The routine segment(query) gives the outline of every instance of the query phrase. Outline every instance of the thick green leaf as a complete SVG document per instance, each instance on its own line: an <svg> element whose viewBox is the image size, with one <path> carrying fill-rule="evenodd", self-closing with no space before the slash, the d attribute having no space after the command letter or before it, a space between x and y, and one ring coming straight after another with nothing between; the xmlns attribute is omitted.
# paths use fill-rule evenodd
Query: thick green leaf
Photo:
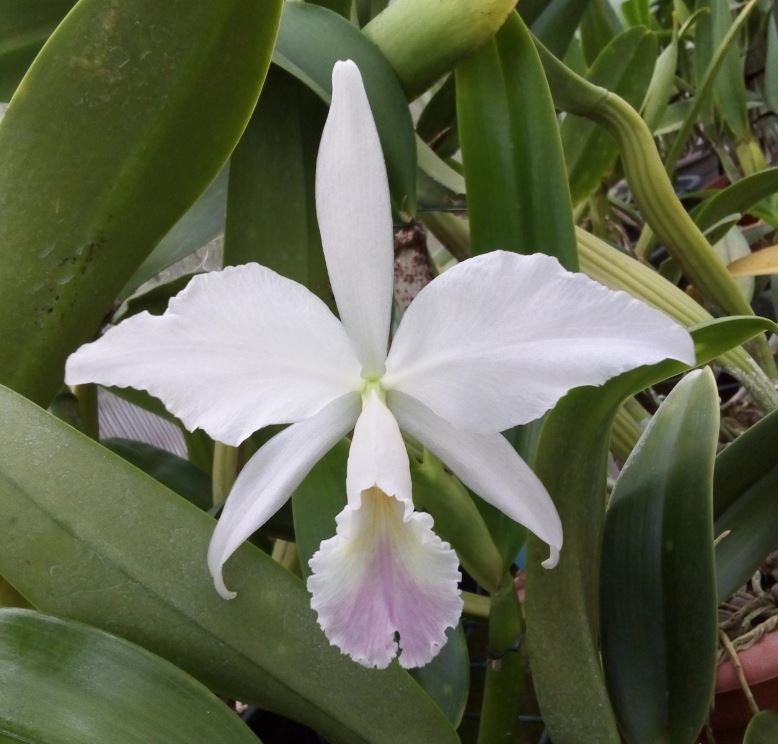
<svg viewBox="0 0 778 744"><path fill-rule="evenodd" d="M714 375L708 369L691 373L677 385L657 411L619 476L607 510L601 564L602 655L608 689L623 732L631 743L667 741L693 741L705 721L713 692L717 632L715 575L713 551L712 506L713 469L719 429L718 393Z"/></svg>
<svg viewBox="0 0 778 744"><path fill-rule="evenodd" d="M27 610L1 610L0 615L0 684L4 692L0 699L0 732L19 741L52 744L105 744L141 744L145 742L162 741L171 744L189 744L196 741L229 744L256 744L258 739L233 711L201 684L172 664L123 639L80 623L56 618Z"/></svg>
<svg viewBox="0 0 778 744"><path fill-rule="evenodd" d="M778 192L778 167L773 167L743 178L715 193L691 211L691 215L701 230L706 231L713 227L729 216L747 213L762 200ZM714 241L722 236L718 231L710 236Z"/></svg>
<svg viewBox="0 0 778 744"><path fill-rule="evenodd" d="M608 0L590 0L586 11L582 18L580 27L582 46L587 64L591 65L602 51L613 38L623 31L623 26Z"/></svg>
<svg viewBox="0 0 778 744"><path fill-rule="evenodd" d="M0 0L0 101L8 101L39 50L65 15L75 3L74 0Z"/></svg>
<svg viewBox="0 0 778 744"><path fill-rule="evenodd" d="M652 76L657 57L657 44L655 35L643 27L633 27L615 37L596 58L586 78L590 82L616 93L637 108L642 102ZM606 131L592 121L575 115L567 115L561 127L561 134L570 182L570 188L573 204L579 203L589 195L613 167L618 153L618 145Z"/></svg>
<svg viewBox="0 0 778 744"><path fill-rule="evenodd" d="M764 90L766 103L773 113L778 113L778 9L774 6L768 18L767 39L767 45L765 65L765 69Z"/></svg>
<svg viewBox="0 0 778 744"><path fill-rule="evenodd" d="M618 744L621 740L609 699L600 662L599 635L599 565L605 505L606 466L611 422L622 401L651 385L688 370L684 364L671 360L625 373L599 388L579 388L563 398L549 415L542 432L535 469L553 499L562 520L565 541L559 565L549 572L539 565L547 556L547 546L530 534L528 542L526 619L530 660L536 692L550 736L563 742L593 741ZM751 317L709 322L691 330L698 364L705 364L760 331Z"/></svg>
<svg viewBox="0 0 778 744"><path fill-rule="evenodd" d="M771 710L764 710L755 715L750 721L743 740L743 744L774 744L778 739L778 713Z"/></svg>
<svg viewBox="0 0 778 744"><path fill-rule="evenodd" d="M375 46L351 24L336 13L317 6L301 3L285 3L282 21L273 58L275 63L299 79L328 103L331 93L331 73L334 62L350 57L359 66L374 116L387 166L390 187L395 207L411 214L415 212L416 149L412 122L403 91L392 68Z"/></svg>
<svg viewBox="0 0 778 744"><path fill-rule="evenodd" d="M343 440L317 463L292 496L292 503L295 538L298 550L300 566L305 578L310 574L309 562L323 540L334 536L336 527L335 518L346 505L346 468L349 450L349 441Z"/></svg>
<svg viewBox="0 0 778 744"><path fill-rule="evenodd" d="M778 412L773 412L743 434L720 453L716 460L714 491L715 535L720 536L728 532L716 545L718 592L722 601L730 596L750 578L767 556L778 544L778 511L775 507L775 495L778 491L778 464L775 457L775 449L778 438Z"/></svg>
<svg viewBox="0 0 778 744"><path fill-rule="evenodd" d="M348 440L343 440L319 461L293 495L292 499L295 533L300 565L304 576L310 575L309 560L318 549L321 542L334 536L336 527L335 518L346 505L346 469L349 447ZM460 723L467 700L469 688L469 660L467 646L461 626L447 632L448 641L439 654L425 667L416 670L411 674L445 714L455 727ZM436 530L445 540L448 536L437 529ZM417 491L414 483L414 499Z"/></svg>
<svg viewBox="0 0 778 744"><path fill-rule="evenodd" d="M470 662L466 638L461 624L456 627L447 629L447 642L432 662L423 667L411 670L411 675L436 703L453 725L458 727L463 718L468 698L470 682Z"/></svg>
<svg viewBox="0 0 778 744"><path fill-rule="evenodd" d="M102 439L101 444L120 456L175 492L200 509L207 510L213 506L211 491L211 479L202 471L187 460L147 443L117 438Z"/></svg>
<svg viewBox="0 0 778 744"><path fill-rule="evenodd" d="M456 116L456 98L455 75L450 75L441 85L428 102L418 119L416 130L418 135L441 157L451 157L459 148L459 143Z"/></svg>
<svg viewBox="0 0 778 744"><path fill-rule="evenodd" d="M713 101L722 118L738 140L744 140L750 136L750 128L744 78L744 64L740 46L736 40L727 52L713 84ZM696 9L706 9L710 12L700 15L695 28L695 68L698 72L699 82L717 50L733 23L729 0L696 0Z"/></svg>
<svg viewBox="0 0 778 744"><path fill-rule="evenodd" d="M0 126L0 203L4 206L0 223L0 334L0 380L37 401L47 402L60 387L65 356L95 333L120 289L144 258L212 180L233 148L256 102L277 30L280 1L225 0L221 2L133 0L108 5L102 0L81 0L52 36L22 81Z"/></svg>
<svg viewBox="0 0 778 744"><path fill-rule="evenodd" d="M525 0L518 7L523 18L534 34L557 56L563 57L586 10L589 0L536 0L530 3Z"/></svg>
<svg viewBox="0 0 778 744"><path fill-rule="evenodd" d="M670 43L665 47L659 55L644 100L641 113L648 127L654 132L661 121L675 88L675 77L678 65L679 43L677 31L674 27Z"/></svg>
<svg viewBox="0 0 778 744"><path fill-rule="evenodd" d="M340 742L405 742L408 731L424 742L456 742L456 736L443 715L398 665L379 673L361 668L328 644L317 624L302 582L249 543L241 547L226 568L227 583L239 592L238 598L228 603L216 594L204 560L214 520L93 441L75 431L10 390L1 389L0 396L0 526L4 541L0 550L0 572L39 609L88 623L122 636L166 657L225 696L260 705L311 725L329 739ZM403 729L397 727L397 710L403 711Z"/></svg>
<svg viewBox="0 0 778 744"><path fill-rule="evenodd" d="M348 19L351 14L351 10L352 0L306 0L314 4L319 5L338 13Z"/></svg>
<svg viewBox="0 0 778 744"><path fill-rule="evenodd" d="M193 278L194 274L184 274L168 282L158 284L146 292L137 295L129 299L123 312L121 310L114 315L111 322L117 322L132 315L145 311L153 315L162 315L166 310L171 299L183 290Z"/></svg>
<svg viewBox="0 0 778 744"><path fill-rule="evenodd" d="M259 103L231 161L224 254L224 265L235 265L255 261L303 284L325 300L332 301L315 211L314 184L316 156L327 111L321 100L296 79L280 68L274 67L269 74Z"/></svg>
<svg viewBox="0 0 778 744"><path fill-rule="evenodd" d="M528 253L542 251L555 256L569 269L577 268L576 243L555 111L539 59L527 30L518 15L512 14L494 39L459 67L456 72L458 124L467 184L472 250L474 254L499 249Z"/></svg>
<svg viewBox="0 0 778 744"><path fill-rule="evenodd" d="M160 242L134 273L120 293L120 298L127 297L145 282L218 237L224 230L225 222L228 174L229 167L225 167L192 206Z"/></svg>

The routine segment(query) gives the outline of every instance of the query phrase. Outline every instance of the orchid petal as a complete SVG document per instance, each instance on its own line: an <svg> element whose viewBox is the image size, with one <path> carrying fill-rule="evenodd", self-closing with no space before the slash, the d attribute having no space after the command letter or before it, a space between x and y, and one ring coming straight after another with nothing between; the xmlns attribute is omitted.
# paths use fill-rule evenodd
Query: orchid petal
<svg viewBox="0 0 778 744"><path fill-rule="evenodd" d="M446 628L456 626L463 604L458 588L460 577L456 553L432 531L433 519L425 513L406 514L404 503L376 488L363 491L360 505L356 508L350 504L337 516L337 535L323 542L310 561L312 572L307 584L321 626L330 642L364 666L385 668L401 649L399 660L402 667L410 668L427 664L446 642Z"/></svg>
<svg viewBox="0 0 778 744"><path fill-rule="evenodd" d="M208 552L208 563L217 591L227 600L236 595L225 587L222 574L223 565L236 549L283 505L313 467L353 426L359 411L359 395L349 394L332 402L311 418L290 426L266 442L243 468L230 493L211 539Z"/></svg>
<svg viewBox="0 0 778 744"><path fill-rule="evenodd" d="M357 66L350 60L335 63L332 75L332 99L319 150L316 171L316 202L318 221L330 280L342 322L356 345L366 377L378 377L383 373L387 347L393 288L393 236L390 201L384 158L370 107Z"/></svg>
<svg viewBox="0 0 778 744"><path fill-rule="evenodd" d="M482 433L494 433L538 418L572 388L599 384L627 370L673 357L691 365L695 362L693 342L687 331L664 314L622 292L614 292L585 276L565 271L555 258L540 254L528 256L498 251L467 260L442 274L421 291L403 316L386 363L387 373L382 384L412 396L456 426Z"/></svg>
<svg viewBox="0 0 778 744"><path fill-rule="evenodd" d="M456 429L420 402L400 392L391 391L387 398L389 407L403 429L441 459L459 478L469 488L512 519L524 525L550 546L550 557L543 564L547 569L556 565L563 540L561 521L550 497L542 483L501 434L480 434Z"/></svg>
<svg viewBox="0 0 778 744"><path fill-rule="evenodd" d="M141 313L110 329L101 339L81 347L67 360L66 379L69 385L88 382L143 389L160 398L188 429L202 428L214 439L234 446L265 425L300 421L315 414L331 401L361 386L360 369L352 344L340 322L322 302L305 287L255 263L196 276L172 301L162 317Z"/></svg>
<svg viewBox="0 0 778 744"><path fill-rule="evenodd" d="M413 510L411 492L412 488L408 455L397 421L375 391L370 391L363 398L363 409L356 423L348 458L346 485L348 503L355 509L359 508L363 492L375 486L403 503L408 516Z"/></svg>

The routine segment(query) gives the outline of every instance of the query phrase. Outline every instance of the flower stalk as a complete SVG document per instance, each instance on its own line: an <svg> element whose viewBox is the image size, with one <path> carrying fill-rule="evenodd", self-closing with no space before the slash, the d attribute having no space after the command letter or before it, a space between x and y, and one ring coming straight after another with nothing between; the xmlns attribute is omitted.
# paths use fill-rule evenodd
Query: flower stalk
<svg viewBox="0 0 778 744"><path fill-rule="evenodd" d="M514 740L519 722L519 704L525 679L525 664L523 652L524 620L512 576L505 575L500 586L492 596L489 618L489 643L483 704L478 735L478 744L489 744Z"/></svg>

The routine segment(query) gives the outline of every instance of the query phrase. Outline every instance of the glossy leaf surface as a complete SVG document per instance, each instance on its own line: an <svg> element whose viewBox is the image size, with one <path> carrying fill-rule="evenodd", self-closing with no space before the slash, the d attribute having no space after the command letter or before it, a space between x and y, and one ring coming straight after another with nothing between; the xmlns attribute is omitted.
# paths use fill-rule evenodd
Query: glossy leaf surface
<svg viewBox="0 0 778 744"><path fill-rule="evenodd" d="M599 644L599 563L604 520L606 468L611 421L622 401L649 386L689 369L680 362L667 361L623 374L599 388L578 388L562 399L548 417L541 436L535 469L551 495L562 519L565 543L558 566L552 572L540 567L547 554L546 547L531 535L528 540L526 617L531 669L540 706L550 735L562 741L594 741L617 744L621 741L602 671ZM714 321L692 329L698 364L705 364L760 331L756 318ZM563 667L554 661L561 657L568 661Z"/></svg>
<svg viewBox="0 0 778 744"><path fill-rule="evenodd" d="M33 2L26 0L0 0L0 101L8 101L39 50L62 19L75 3L75 0L37 0Z"/></svg>
<svg viewBox="0 0 778 744"><path fill-rule="evenodd" d="M527 30L520 18L513 13L495 38L456 70L458 124L467 184L472 253L476 254L499 249L527 253L542 252L556 256L569 270L577 267L575 238L555 111L539 59Z"/></svg>
<svg viewBox="0 0 778 744"><path fill-rule="evenodd" d="M775 448L778 437L778 412L773 412L748 430L721 452L716 460L714 483L714 501L715 533L717 537L728 532L716 545L718 591L720 600L726 599L750 578L769 553L778 545L778 512L775 508L775 495L778 491L778 467L775 456Z"/></svg>
<svg viewBox="0 0 778 744"><path fill-rule="evenodd" d="M109 5L100 0L82 0L59 26L19 86L0 128L0 202L4 205L0 227L0 337L0 381L41 402L47 402L61 385L63 361L71 351L94 335L117 294L140 263L215 176L235 144L257 100L277 30L280 1L226 0L220 3L134 0Z"/></svg>
<svg viewBox="0 0 778 744"><path fill-rule="evenodd" d="M334 63L341 59L351 59L359 66L373 113L387 166L390 187L395 206L412 214L415 208L416 149L412 122L403 91L392 68L377 48L355 27L336 13L318 6L300 3L285 3L281 26L273 58L275 63L299 79L328 103L331 93L331 73Z"/></svg>
<svg viewBox="0 0 778 744"><path fill-rule="evenodd" d="M603 661L608 688L623 731L630 742L692 741L705 722L713 690L717 631L715 577L713 553L712 502L713 468L719 429L718 393L714 376L709 369L691 373L675 387L654 416L618 478L607 510L601 565L601 600Z"/></svg>
<svg viewBox="0 0 778 744"><path fill-rule="evenodd" d="M103 744L109 741L115 744L140 744L153 741L180 744L201 741L216 744L256 744L258 739L233 711L201 684L172 664L125 640L83 624L24 610L1 610L0 615L0 683L4 691L0 699L0 733L9 735L16 741L56 744Z"/></svg>
<svg viewBox="0 0 778 744"><path fill-rule="evenodd" d="M586 79L592 83L614 92L637 108L641 103L652 76L657 55L656 36L643 27L634 27L618 35L601 52L593 64ZM574 205L587 197L613 166L618 152L618 146L609 134L593 122L574 115L568 115L560 128L570 182L570 189Z"/></svg>
<svg viewBox="0 0 778 744"><path fill-rule="evenodd" d="M232 156L225 237L224 265L236 265L254 261L306 286L327 301L331 296L315 212L314 183L316 156L327 109L320 99L300 82L280 68L274 67L268 76L263 93L246 131Z"/></svg>
<svg viewBox="0 0 778 744"><path fill-rule="evenodd" d="M456 742L456 737L447 720L397 665L379 674L356 665L326 641L309 606L309 596L299 580L252 545L243 545L227 566L227 581L240 595L230 603L217 596L204 559L214 520L113 454L9 390L0 389L0 528L3 534L0 570L38 609L85 622L120 635L167 658L225 696L260 705L313 726L328 739L345 742L404 741L395 717L400 709L406 726L427 742Z"/></svg>

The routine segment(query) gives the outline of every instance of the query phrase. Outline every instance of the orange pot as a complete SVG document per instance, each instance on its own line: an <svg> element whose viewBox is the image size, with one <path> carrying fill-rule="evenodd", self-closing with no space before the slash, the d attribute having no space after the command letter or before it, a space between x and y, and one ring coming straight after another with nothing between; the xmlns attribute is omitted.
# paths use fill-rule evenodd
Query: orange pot
<svg viewBox="0 0 778 744"><path fill-rule="evenodd" d="M717 671L715 705L710 718L717 744L741 744L744 733L752 714L742 690L731 661L726 661L720 665ZM747 681L759 708L778 711L778 631L767 634L752 646L738 654Z"/></svg>

